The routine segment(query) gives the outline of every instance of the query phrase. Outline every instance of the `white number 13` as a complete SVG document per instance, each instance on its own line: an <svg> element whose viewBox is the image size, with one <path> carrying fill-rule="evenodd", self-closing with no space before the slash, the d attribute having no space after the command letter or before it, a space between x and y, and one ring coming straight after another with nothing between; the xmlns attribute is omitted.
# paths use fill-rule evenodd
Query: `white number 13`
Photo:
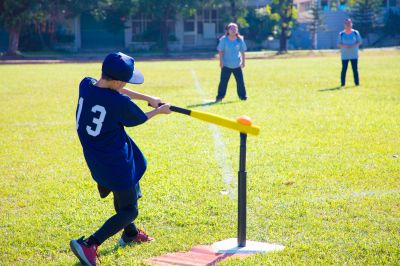
<svg viewBox="0 0 400 266"><path fill-rule="evenodd" d="M94 117L92 121L96 126L94 130L88 125L86 126L86 130L89 135L94 136L94 137L99 135L103 124L106 113L106 111L104 107L99 105L96 105L92 107L91 111L94 113L100 112L100 116L98 117ZM79 124L78 122L81 114L84 99L81 97L79 100L78 105L77 120L77 124L76 126L78 130Z"/></svg>

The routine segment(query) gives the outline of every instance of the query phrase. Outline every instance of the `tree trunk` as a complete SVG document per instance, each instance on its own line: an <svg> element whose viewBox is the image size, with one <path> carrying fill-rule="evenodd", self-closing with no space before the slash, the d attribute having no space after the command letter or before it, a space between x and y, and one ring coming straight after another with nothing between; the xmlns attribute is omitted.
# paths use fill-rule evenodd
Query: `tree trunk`
<svg viewBox="0 0 400 266"><path fill-rule="evenodd" d="M236 10L235 0L230 0L231 11L232 21L236 23L237 23L237 19Z"/></svg>
<svg viewBox="0 0 400 266"><path fill-rule="evenodd" d="M9 34L9 38L8 49L6 53L7 56L16 56L17 54L18 49L19 45L19 40L21 28L21 26L19 25L11 28L10 27Z"/></svg>
<svg viewBox="0 0 400 266"><path fill-rule="evenodd" d="M317 30L315 29L312 33L312 49L315 50L317 49L317 38L318 38L317 34Z"/></svg>
<svg viewBox="0 0 400 266"><path fill-rule="evenodd" d="M280 36L280 47L278 53L279 54L283 54L287 53L287 43L286 28L282 28Z"/></svg>
<svg viewBox="0 0 400 266"><path fill-rule="evenodd" d="M166 10L163 17L161 21L160 30L161 28L161 42L163 50L164 55L167 56L169 55L168 38L169 34L168 30L168 20L169 14L168 10Z"/></svg>
<svg viewBox="0 0 400 266"><path fill-rule="evenodd" d="M289 24L292 20L293 15L292 12L293 5L291 2L280 15L281 15L281 26L280 43L280 47L278 53L279 54L284 54L288 52L287 49L287 42L289 37L288 35L288 31L290 31Z"/></svg>

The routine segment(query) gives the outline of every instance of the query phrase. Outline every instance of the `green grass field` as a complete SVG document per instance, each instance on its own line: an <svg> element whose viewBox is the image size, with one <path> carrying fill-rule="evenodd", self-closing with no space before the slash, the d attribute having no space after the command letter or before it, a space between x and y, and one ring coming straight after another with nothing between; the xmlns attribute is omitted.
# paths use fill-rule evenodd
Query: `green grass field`
<svg viewBox="0 0 400 266"><path fill-rule="evenodd" d="M339 89L340 60L337 54L324 56L248 60L244 72L249 98L246 102L238 101L233 76L224 104L192 107L231 118L246 114L262 129L260 137L248 137L248 216L247 239L285 245L283 252L252 256L242 260L229 259L220 265L397 265L400 260L400 51L376 52L361 52L359 63L361 86ZM38 65L0 65L1 112L0 117L0 175L2 179L0 190L0 265L80 265L68 247L70 239L93 233L113 213L112 198L100 199L85 162L75 130L75 113L79 81L85 76L99 77L101 63L73 63ZM99 249L103 265L135 265L148 258L170 252L189 250L193 245L208 244L236 236L236 198L225 195L220 191L236 188L236 175L232 184L226 184L217 154L213 131L206 123L178 114L157 116L146 124L127 130L147 157L149 166L141 182L144 197L139 201L140 211L137 223L156 238L156 242L120 248L116 244L119 234L105 242ZM136 62L145 76L145 85L128 87L182 107L200 105L206 99L214 99L219 79L218 61L158 61ZM225 163L231 165L235 175L238 168L239 133L220 127L221 138L226 148ZM346 82L353 85L351 67ZM148 110L146 103L139 103L142 108Z"/></svg>

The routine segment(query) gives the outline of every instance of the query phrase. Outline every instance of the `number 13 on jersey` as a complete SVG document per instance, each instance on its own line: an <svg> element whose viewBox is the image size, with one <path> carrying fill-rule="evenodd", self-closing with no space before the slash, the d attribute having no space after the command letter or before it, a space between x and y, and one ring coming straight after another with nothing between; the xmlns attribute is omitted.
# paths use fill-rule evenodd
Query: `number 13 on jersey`
<svg viewBox="0 0 400 266"><path fill-rule="evenodd" d="M94 136L94 137L99 135L105 118L106 113L106 109L102 106L98 105L96 105L91 108L91 111L94 113L92 123L96 125L94 129L88 125L86 126L86 130L89 135ZM79 125L79 121L82 111L84 99L80 96L78 103L78 108L76 120L76 128L78 131ZM97 117L95 117L95 116L97 113L101 114Z"/></svg>

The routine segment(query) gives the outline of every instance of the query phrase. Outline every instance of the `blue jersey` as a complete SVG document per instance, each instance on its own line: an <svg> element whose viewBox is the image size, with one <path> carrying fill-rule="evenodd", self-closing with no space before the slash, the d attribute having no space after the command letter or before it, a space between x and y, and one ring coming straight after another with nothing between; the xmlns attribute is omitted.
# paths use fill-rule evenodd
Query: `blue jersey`
<svg viewBox="0 0 400 266"><path fill-rule="evenodd" d="M236 37L236 39L234 40L230 40L228 36L224 35L226 36L221 37L219 41L219 43L217 47L217 50L223 52L223 66L227 67L232 69L239 68L241 63L241 52L245 52L247 49L247 47L244 41L241 37Z"/></svg>
<svg viewBox="0 0 400 266"><path fill-rule="evenodd" d="M337 42L338 44L349 45L351 46L356 44L357 43L361 43L362 41L361 37L358 31L354 30L351 30L353 31L349 34L348 34L344 31L340 32L338 36ZM343 60L358 59L359 55L358 56L359 49L358 45L355 47L350 48L344 47L340 48L341 54L341 59Z"/></svg>
<svg viewBox="0 0 400 266"><path fill-rule="evenodd" d="M76 111L76 125L77 131L83 150L84 156L93 178L100 185L113 190L122 190L132 187L140 180L146 169L146 160L141 151L125 131L124 126L134 126L139 125L147 121L147 116L136 104L131 101L129 97L111 89L95 87L96 80L92 78L85 78L80 82L78 105Z"/></svg>

